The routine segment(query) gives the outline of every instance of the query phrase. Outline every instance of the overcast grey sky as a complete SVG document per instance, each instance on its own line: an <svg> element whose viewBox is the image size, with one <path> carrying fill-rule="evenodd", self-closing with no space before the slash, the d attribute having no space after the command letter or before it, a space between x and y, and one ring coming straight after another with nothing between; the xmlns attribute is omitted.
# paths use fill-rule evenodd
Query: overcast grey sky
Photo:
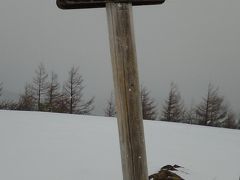
<svg viewBox="0 0 240 180"><path fill-rule="evenodd" d="M157 101L160 107L163 100L167 96L171 80L176 82L186 104L199 103L201 99L206 93L208 83L211 82L220 87L220 92L232 106L235 111L240 111L240 20L240 1L234 0L168 0L162 5L134 7L134 21L140 79L141 83L148 87L152 95ZM49 71L54 71L58 74L61 81L67 79L67 73L72 65L79 66L86 86L85 91L85 97L96 96L96 113L102 112L105 103L113 88L107 27L105 8L99 9L71 10L65 11L58 9L55 4L55 0L22 0L18 1L1 1L0 12L0 79L4 84L4 89L16 93L22 92L26 82L30 82L39 63L43 62Z"/></svg>

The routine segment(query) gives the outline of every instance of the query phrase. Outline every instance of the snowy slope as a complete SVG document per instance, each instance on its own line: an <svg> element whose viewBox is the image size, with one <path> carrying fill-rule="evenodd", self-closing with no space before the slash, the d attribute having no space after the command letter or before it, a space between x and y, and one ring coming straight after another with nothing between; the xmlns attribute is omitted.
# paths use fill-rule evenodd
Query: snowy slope
<svg viewBox="0 0 240 180"><path fill-rule="evenodd" d="M122 180L117 126L115 118L87 116L70 115L47 113L4 111L0 111L0 180L92 180L96 179L101 180ZM144 121L147 150L149 174L157 172L160 167L169 164L177 164L185 167L184 171L181 175L190 180L238 180L240 173L240 131L179 124L163 122Z"/></svg>

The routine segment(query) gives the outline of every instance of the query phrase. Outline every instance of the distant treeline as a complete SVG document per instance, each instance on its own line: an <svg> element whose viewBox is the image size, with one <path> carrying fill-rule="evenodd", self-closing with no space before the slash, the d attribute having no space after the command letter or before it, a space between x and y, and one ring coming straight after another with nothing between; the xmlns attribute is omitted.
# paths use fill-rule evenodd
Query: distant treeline
<svg viewBox="0 0 240 180"><path fill-rule="evenodd" d="M31 82L26 83L23 94L21 94L18 101L10 101L4 100L0 101L0 109L11 110L37 111L52 112L76 114L91 114L94 109L94 97L87 99L84 98L84 91L83 78L79 72L79 68L74 66L69 70L67 79L61 86L58 81L58 77L56 73L52 72L49 74L47 73L44 65L40 64L35 71L35 74ZM192 107L187 109L179 91L175 83L171 83L169 93L162 105L160 109L157 106L155 99L150 96L150 92L147 87L141 86L141 97L143 118L149 120L157 120L202 125L207 126L222 127L236 129L240 129L240 117L237 117L235 113L231 109L229 104L226 104L224 97L219 94L219 88L214 87L213 84L209 83L207 92L199 104L190 106ZM109 116L112 117L116 115L114 95L112 93L106 103L106 106L104 110L105 116ZM0 96L2 95L3 83L0 83Z"/></svg>
<svg viewBox="0 0 240 180"><path fill-rule="evenodd" d="M36 70L32 82L26 83L24 90L24 93L20 95L18 102L10 101L2 101L0 104L0 108L3 109L16 110L33 111L56 112L60 113L81 114L90 114L94 107L94 97L86 100L84 99L83 94L84 87L83 83L83 79L79 72L79 68L74 66L69 70L67 79L61 87L60 82L59 84L57 74L53 72L49 75L46 71L44 64L40 64ZM3 88L1 83L0 94Z"/></svg>
<svg viewBox="0 0 240 180"><path fill-rule="evenodd" d="M189 109L185 106L180 93L175 83L171 83L169 92L168 96L164 101L160 110L158 110L156 101L151 97L149 90L145 87L141 87L141 95L142 109L143 119L150 120L155 120L184 123L200 125L208 126L221 127L235 129L240 129L240 117L237 117L235 113L230 109L230 105L226 103L224 97L219 95L219 88L215 88L211 83L209 83L207 92L200 103L196 105L192 105ZM107 103L107 106L105 110L105 116L115 116L116 114L113 95L111 95Z"/></svg>

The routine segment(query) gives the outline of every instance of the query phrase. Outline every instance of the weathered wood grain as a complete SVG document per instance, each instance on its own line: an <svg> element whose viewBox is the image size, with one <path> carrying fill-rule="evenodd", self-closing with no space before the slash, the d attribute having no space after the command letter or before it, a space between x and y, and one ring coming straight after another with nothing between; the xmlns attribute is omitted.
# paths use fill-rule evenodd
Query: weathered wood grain
<svg viewBox="0 0 240 180"><path fill-rule="evenodd" d="M114 84L116 103L118 123L121 153L123 174L123 180L146 180L148 179L146 154L145 145L143 125L141 106L137 61L133 26L132 7L131 3L106 3L108 23L111 55Z"/></svg>

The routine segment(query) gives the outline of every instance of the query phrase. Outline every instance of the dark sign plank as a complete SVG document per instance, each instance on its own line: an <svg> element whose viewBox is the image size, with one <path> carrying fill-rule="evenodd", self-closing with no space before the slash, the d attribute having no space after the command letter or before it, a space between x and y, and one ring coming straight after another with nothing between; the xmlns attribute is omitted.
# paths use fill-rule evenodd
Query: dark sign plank
<svg viewBox="0 0 240 180"><path fill-rule="evenodd" d="M132 3L133 6L144 5L150 5L161 4L166 0L111 0L113 1L109 0L57 0L57 6L62 9L76 9L93 8L98 8L105 7L107 2L125 3Z"/></svg>

